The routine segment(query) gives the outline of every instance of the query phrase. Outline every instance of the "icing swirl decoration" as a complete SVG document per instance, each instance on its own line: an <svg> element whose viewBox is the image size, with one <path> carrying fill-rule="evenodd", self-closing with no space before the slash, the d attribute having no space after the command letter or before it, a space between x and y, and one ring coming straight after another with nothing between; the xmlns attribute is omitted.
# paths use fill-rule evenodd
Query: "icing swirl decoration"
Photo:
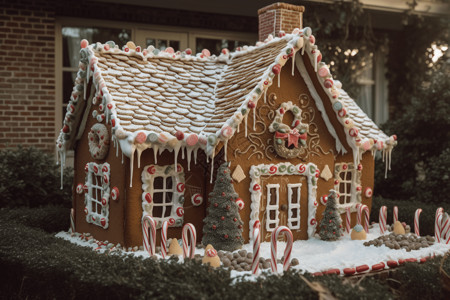
<svg viewBox="0 0 450 300"><path fill-rule="evenodd" d="M301 147L306 147L308 125L301 122L301 109L290 101L281 104L279 108L275 112L275 116L273 121L269 127L269 131L274 133L274 149L278 155L284 158L292 158L296 157L301 153L302 149ZM294 116L294 119L291 126L283 123L283 117L287 111L291 111Z"/></svg>
<svg viewBox="0 0 450 300"><path fill-rule="evenodd" d="M91 127L90 133L89 131L88 136L89 149L91 156L95 159L101 160L105 158L108 152L109 146L109 136L108 131L105 125L101 124L96 124Z"/></svg>

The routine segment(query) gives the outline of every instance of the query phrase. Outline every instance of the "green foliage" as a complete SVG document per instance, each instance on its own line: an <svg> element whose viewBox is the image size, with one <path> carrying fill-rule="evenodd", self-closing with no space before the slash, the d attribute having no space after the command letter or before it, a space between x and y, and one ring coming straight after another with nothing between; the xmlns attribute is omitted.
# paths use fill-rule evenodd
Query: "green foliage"
<svg viewBox="0 0 450 300"><path fill-rule="evenodd" d="M385 126L385 130L390 133L396 133L398 137L398 144L392 153L392 169L388 174L387 180L384 179L384 170L376 169L376 192L385 197L401 199L414 199L431 203L450 203L447 197L443 197L445 191L449 191L448 178L450 163L450 96L450 65L446 61L438 65L433 73L424 77L424 81L408 99L410 103L404 110L403 114L392 120Z"/></svg>
<svg viewBox="0 0 450 300"><path fill-rule="evenodd" d="M221 165L217 171L217 176L213 190L208 197L209 205L207 211L207 215L204 220L202 245L206 245L211 244L215 249L220 250L232 251L241 248L244 242L242 235L242 227L243 223L240 217L237 204L234 201L239 197L234 188L230 174L229 163L226 162Z"/></svg>
<svg viewBox="0 0 450 300"><path fill-rule="evenodd" d="M11 209L4 208L0 208L0 218L6 221L19 223L26 226L38 228L50 233L54 232L65 231L70 227L70 209L62 206L44 206L37 208L28 208L24 207Z"/></svg>
<svg viewBox="0 0 450 300"><path fill-rule="evenodd" d="M446 212L450 211L450 206L448 203L443 205L441 204L429 204L416 201L397 201L386 199L379 197L374 197L372 204L370 219L372 221L378 222L379 218L379 211L381 206L386 206L388 214L387 217L387 224L393 224L393 207L397 205L399 213L399 221L404 222L411 226L411 231L414 232L414 217L416 209L421 208L422 212L419 218L420 235L429 235L434 236L434 230L435 214L438 207L442 207Z"/></svg>
<svg viewBox="0 0 450 300"><path fill-rule="evenodd" d="M19 147L16 149L0 149L0 207L17 207L21 206L34 207L49 204L56 204L71 207L71 188L73 179L72 170L68 169L64 169L64 185L62 191L60 188L60 168L56 165L52 156L34 148L27 148Z"/></svg>

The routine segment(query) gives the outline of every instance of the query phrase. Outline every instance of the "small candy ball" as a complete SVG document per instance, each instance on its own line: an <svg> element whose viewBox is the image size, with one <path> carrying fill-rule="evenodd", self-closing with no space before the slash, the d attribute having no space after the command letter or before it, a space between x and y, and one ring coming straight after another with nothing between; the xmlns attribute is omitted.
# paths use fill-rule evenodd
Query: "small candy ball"
<svg viewBox="0 0 450 300"><path fill-rule="evenodd" d="M88 45L89 44L87 40L85 39L83 39L80 43L81 48L86 48Z"/></svg>

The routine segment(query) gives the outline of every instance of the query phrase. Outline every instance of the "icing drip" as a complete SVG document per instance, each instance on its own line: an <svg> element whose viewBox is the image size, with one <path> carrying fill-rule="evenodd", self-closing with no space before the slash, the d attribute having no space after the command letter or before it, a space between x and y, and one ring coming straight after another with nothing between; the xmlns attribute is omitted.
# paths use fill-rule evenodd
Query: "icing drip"
<svg viewBox="0 0 450 300"><path fill-rule="evenodd" d="M198 149L200 148L195 148L194 151L194 163L197 164L197 157Z"/></svg>
<svg viewBox="0 0 450 300"><path fill-rule="evenodd" d="M296 56L294 52L294 55L292 57L292 76L294 76L294 72L295 62L295 56Z"/></svg>
<svg viewBox="0 0 450 300"><path fill-rule="evenodd" d="M186 147L187 162L188 166L188 171L190 171L190 167L191 159L193 148L191 147Z"/></svg>
<svg viewBox="0 0 450 300"><path fill-rule="evenodd" d="M387 178L388 169L389 170L391 170L391 158L392 148L388 148L383 150L383 162L385 162L385 178Z"/></svg>
<svg viewBox="0 0 450 300"><path fill-rule="evenodd" d="M141 155L143 151L144 150L146 149L139 147L137 150L138 166L139 169L140 167L140 161Z"/></svg>
<svg viewBox="0 0 450 300"><path fill-rule="evenodd" d="M227 146L228 140L227 138L224 142L224 160L227 161Z"/></svg>
<svg viewBox="0 0 450 300"><path fill-rule="evenodd" d="M83 99L86 99L87 87L87 85L84 81L86 80L83 80L84 90L84 95L83 93L84 97Z"/></svg>
<svg viewBox="0 0 450 300"><path fill-rule="evenodd" d="M314 69L317 74L317 66L318 66L317 62L317 58L318 56L317 51L315 52L313 58L314 56Z"/></svg>
<svg viewBox="0 0 450 300"><path fill-rule="evenodd" d="M266 101L267 97L267 90L265 90L264 93L264 103L268 102Z"/></svg>
<svg viewBox="0 0 450 300"><path fill-rule="evenodd" d="M278 74L278 88L280 88L280 80L281 74L282 73Z"/></svg>
<svg viewBox="0 0 450 300"><path fill-rule="evenodd" d="M248 133L247 125L248 115L247 113L244 118L245 128L245 137L247 137Z"/></svg>
<svg viewBox="0 0 450 300"><path fill-rule="evenodd" d="M131 145L131 149L130 162L130 187L132 187L133 170L134 160L134 153L136 149L135 145Z"/></svg>
<svg viewBox="0 0 450 300"><path fill-rule="evenodd" d="M210 173L211 173L210 178L210 182L212 185L213 181L213 176L214 166L215 148L213 148L211 156L211 169Z"/></svg>
<svg viewBox="0 0 450 300"><path fill-rule="evenodd" d="M174 169L177 170L177 164L178 154L181 147L182 146L178 145L174 147Z"/></svg>
<svg viewBox="0 0 450 300"><path fill-rule="evenodd" d="M185 147L182 147L181 149L182 159L186 158L185 157Z"/></svg>
<svg viewBox="0 0 450 300"><path fill-rule="evenodd" d="M254 108L253 111L253 129L255 132L256 128L256 108Z"/></svg>
<svg viewBox="0 0 450 300"><path fill-rule="evenodd" d="M154 161L156 165L157 163L157 157L158 147L159 149L158 145L153 144L152 147L152 148L154 155Z"/></svg>

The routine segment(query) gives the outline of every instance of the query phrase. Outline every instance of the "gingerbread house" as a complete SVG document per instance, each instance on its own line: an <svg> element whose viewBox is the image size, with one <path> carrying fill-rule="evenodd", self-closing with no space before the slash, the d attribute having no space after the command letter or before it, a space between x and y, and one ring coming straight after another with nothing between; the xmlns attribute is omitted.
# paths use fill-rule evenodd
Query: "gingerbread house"
<svg viewBox="0 0 450 300"><path fill-rule="evenodd" d="M262 240L269 240L271 231L279 225L290 227L295 239L307 239L313 236L325 207L326 195L331 188L337 190L340 213L349 208L354 213L358 204L371 205L374 176L374 156L379 150L388 164L397 137L384 134L342 88L340 82L333 78L320 52L310 28L296 28L287 35L280 31L275 38L271 36L253 46L240 47L234 53L224 49L219 56L211 55L207 49L195 55L189 49L177 53L171 48L161 51L151 46L142 48L130 42L120 49L114 42L88 44L85 40L81 42L79 70L57 145L62 162L68 149L75 149L75 168L73 202L76 232L90 232L95 238L131 246L142 245L141 218L146 214L152 215L159 228L164 220L169 222L168 237L180 237L183 224L190 222L196 226L200 241L208 201L218 164L227 160L230 164L234 187L240 197L238 201L245 239L249 241L249 230L256 220L261 221Z"/></svg>

